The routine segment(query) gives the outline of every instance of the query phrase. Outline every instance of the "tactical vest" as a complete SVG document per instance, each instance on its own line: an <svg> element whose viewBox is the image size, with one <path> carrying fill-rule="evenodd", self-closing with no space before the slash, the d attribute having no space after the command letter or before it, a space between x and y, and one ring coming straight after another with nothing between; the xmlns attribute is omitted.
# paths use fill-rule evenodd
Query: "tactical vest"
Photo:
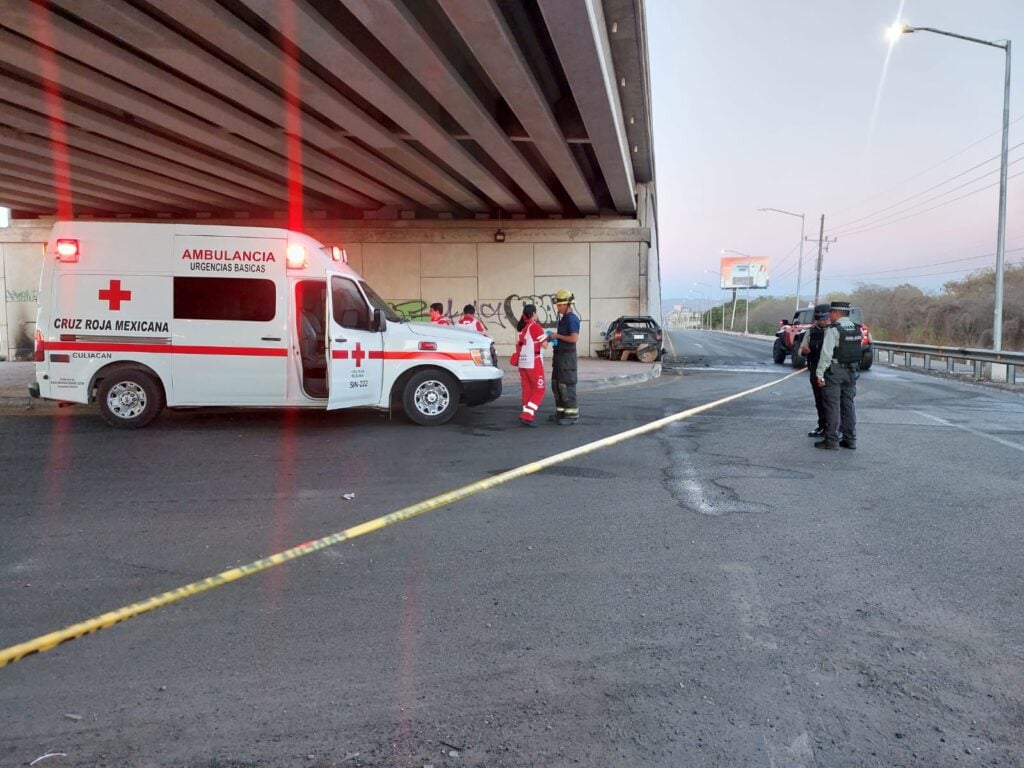
<svg viewBox="0 0 1024 768"><path fill-rule="evenodd" d="M835 351L835 360L839 365L850 366L861 363L862 355L862 345L863 335L860 327L850 322L849 326L836 322L831 326L837 328L840 338Z"/></svg>
<svg viewBox="0 0 1024 768"><path fill-rule="evenodd" d="M808 363L808 367L813 371L820 359L821 350L823 343L825 329L815 324L808 331L807 343L809 348L807 357Z"/></svg>

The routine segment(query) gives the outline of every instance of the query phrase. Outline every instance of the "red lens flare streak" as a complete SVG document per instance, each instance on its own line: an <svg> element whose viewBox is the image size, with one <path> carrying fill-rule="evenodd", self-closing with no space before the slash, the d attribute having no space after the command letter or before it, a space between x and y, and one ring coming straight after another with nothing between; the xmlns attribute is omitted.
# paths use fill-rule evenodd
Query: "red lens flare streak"
<svg viewBox="0 0 1024 768"><path fill-rule="evenodd" d="M49 136L53 161L53 181L57 218L63 220L73 219L73 209L70 162L68 153L66 125L63 118L63 103L59 83L59 64L55 50L50 22L50 12L41 5L32 3L32 17L35 28L35 38L43 42L40 51L41 61L44 74L43 88L49 124Z"/></svg>
<svg viewBox="0 0 1024 768"><path fill-rule="evenodd" d="M297 442L296 438L298 414L297 409L286 409L282 415L283 421L277 458L273 463L276 468L275 498L267 550L274 553L287 546L292 537L292 530L297 511L294 507ZM279 600L284 589L287 575L282 568L282 573L272 575L264 586L269 611L276 612L280 606Z"/></svg>
<svg viewBox="0 0 1024 768"><path fill-rule="evenodd" d="M294 231L303 231L303 198L301 120L298 95L299 85L297 47L294 41L296 27L294 5L286 0L281 3L282 11L282 67L281 76L284 95L284 114L287 156L288 196L288 228ZM276 500L274 507L269 545L270 551L277 551L290 536L290 530L295 514L292 504L294 485L297 411L290 409L284 412L284 423L277 465ZM277 611L279 597L284 587L284 573L268 581L266 591L271 610Z"/></svg>
<svg viewBox="0 0 1024 768"><path fill-rule="evenodd" d="M294 231L303 231L303 194L301 121L302 117L299 101L300 85L298 50L295 40L296 30L294 5L287 0L281 2L282 14L282 82L285 104L285 129L287 152L288 196L288 228Z"/></svg>
<svg viewBox="0 0 1024 768"><path fill-rule="evenodd" d="M414 740L413 725L417 704L419 686L417 669L419 637L423 624L423 608L420 596L423 569L417 556L408 565L405 580L405 590L402 597L399 636L395 724L393 761L396 766L411 767L421 763L410 759L420 745Z"/></svg>

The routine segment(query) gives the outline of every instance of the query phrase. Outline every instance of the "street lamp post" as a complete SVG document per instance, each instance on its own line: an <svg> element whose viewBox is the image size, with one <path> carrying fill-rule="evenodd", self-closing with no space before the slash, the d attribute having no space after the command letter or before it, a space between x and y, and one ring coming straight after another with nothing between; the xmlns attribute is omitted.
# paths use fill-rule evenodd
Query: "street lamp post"
<svg viewBox="0 0 1024 768"><path fill-rule="evenodd" d="M796 301L795 312L799 310L800 306L800 294L803 256L804 249L805 225L805 214L801 213L799 214L775 208L759 208L758 211L763 212L774 212L801 218L801 232L799 250L798 270L796 290Z"/></svg>
<svg viewBox="0 0 1024 768"><path fill-rule="evenodd" d="M697 294L704 300L707 307L706 313L707 315L707 321L704 320L704 312L701 317L702 326L709 330L714 330L713 317L713 307L711 306L713 297L703 293ZM694 281L693 285L713 289L721 286L715 286L699 281ZM723 324L724 322L724 303L723 305ZM690 291L696 293L695 289Z"/></svg>
<svg viewBox="0 0 1024 768"><path fill-rule="evenodd" d="M927 32L973 42L992 47L1003 49L1005 53L1005 67L1001 156L995 280L993 340L993 350L1001 353L1004 277L1005 235L1007 191L1008 146L1010 85L1011 75L1011 40L1000 42L984 40L928 27L913 27L898 23L889 29L889 37L894 43L901 35L919 32Z"/></svg>
<svg viewBox="0 0 1024 768"><path fill-rule="evenodd" d="M698 323L698 330L704 330L708 329L706 318L707 313L707 309L710 303L710 299L704 294L700 294L693 292L697 303Z"/></svg>
<svg viewBox="0 0 1024 768"><path fill-rule="evenodd" d="M721 330L725 332L725 317L726 301L723 299L722 308L722 325ZM721 285L721 274L711 271L713 270L704 269L704 274L717 275L719 278L719 284L717 287L721 290L723 289ZM716 287L703 283L696 283L694 284L706 285L710 288ZM712 324L711 330L713 330L713 322Z"/></svg>

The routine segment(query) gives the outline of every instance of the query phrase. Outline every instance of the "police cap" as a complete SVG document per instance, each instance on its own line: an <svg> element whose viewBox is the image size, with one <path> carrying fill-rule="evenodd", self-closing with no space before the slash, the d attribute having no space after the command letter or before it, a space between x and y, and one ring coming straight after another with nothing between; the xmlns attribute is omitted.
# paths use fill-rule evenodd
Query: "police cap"
<svg viewBox="0 0 1024 768"><path fill-rule="evenodd" d="M849 312L851 307L850 303L845 301L832 301L830 305L830 311L836 311Z"/></svg>
<svg viewBox="0 0 1024 768"><path fill-rule="evenodd" d="M830 304L819 304L814 307L814 318L819 319L828 318L830 311Z"/></svg>

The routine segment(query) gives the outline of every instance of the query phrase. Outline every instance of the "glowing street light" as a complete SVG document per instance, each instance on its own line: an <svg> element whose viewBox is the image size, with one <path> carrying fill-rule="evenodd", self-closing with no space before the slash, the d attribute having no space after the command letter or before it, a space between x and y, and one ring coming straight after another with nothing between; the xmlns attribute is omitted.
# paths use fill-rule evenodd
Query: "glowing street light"
<svg viewBox="0 0 1024 768"><path fill-rule="evenodd" d="M1011 40L1006 40L1002 42L988 41L928 27L914 27L898 22L887 30L886 36L893 43L903 35L918 32L927 32L959 39L1005 50L1005 67L999 199L995 277L993 348L995 352L1001 352L1002 338L1003 293L1004 275L1007 184L1010 82L1011 74Z"/></svg>
<svg viewBox="0 0 1024 768"><path fill-rule="evenodd" d="M897 22L886 29L885 36L888 42L894 44L902 35L914 31L908 26L900 22Z"/></svg>

